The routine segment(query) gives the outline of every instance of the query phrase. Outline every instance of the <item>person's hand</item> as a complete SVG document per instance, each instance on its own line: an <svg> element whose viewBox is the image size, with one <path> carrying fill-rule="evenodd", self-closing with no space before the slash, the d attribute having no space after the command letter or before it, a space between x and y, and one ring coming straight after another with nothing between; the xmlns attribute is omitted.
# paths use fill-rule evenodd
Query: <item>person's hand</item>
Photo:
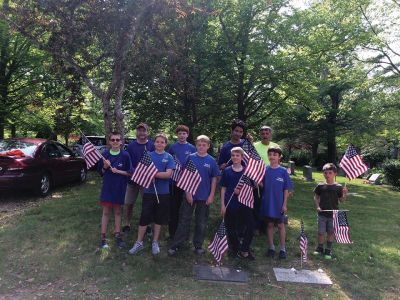
<svg viewBox="0 0 400 300"><path fill-rule="evenodd" d="M113 167L111 167L112 174L113 173L118 174L119 172L119 170L117 168Z"/></svg>
<svg viewBox="0 0 400 300"><path fill-rule="evenodd" d="M186 199L188 203L192 206L193 204L193 195L189 193L186 193Z"/></svg>
<svg viewBox="0 0 400 300"><path fill-rule="evenodd" d="M284 215L285 214L287 213L287 206L285 205L283 205L281 211Z"/></svg>
<svg viewBox="0 0 400 300"><path fill-rule="evenodd" d="M344 186L343 189L343 197L346 197L348 193L348 189L347 186Z"/></svg>
<svg viewBox="0 0 400 300"><path fill-rule="evenodd" d="M220 169L223 170L226 168L227 164L228 163L224 163L220 165Z"/></svg>
<svg viewBox="0 0 400 300"><path fill-rule="evenodd" d="M321 208L318 206L316 209L316 210L318 213L321 212Z"/></svg>
<svg viewBox="0 0 400 300"><path fill-rule="evenodd" d="M254 139L252 135L248 133L247 134L245 138L251 143L253 143Z"/></svg>
<svg viewBox="0 0 400 300"><path fill-rule="evenodd" d="M264 188L263 187L263 182L259 182L261 183L258 183L258 187Z"/></svg>
<svg viewBox="0 0 400 300"><path fill-rule="evenodd" d="M208 206L212 204L214 200L214 196L209 196L206 202L207 207Z"/></svg>
<svg viewBox="0 0 400 300"><path fill-rule="evenodd" d="M236 188L234 190L234 194L239 195L240 191L240 189Z"/></svg>
<svg viewBox="0 0 400 300"><path fill-rule="evenodd" d="M288 193L288 197L292 197L294 193L293 191L289 191Z"/></svg>
<svg viewBox="0 0 400 300"><path fill-rule="evenodd" d="M106 169L110 168L111 166L111 164L109 160L103 159L103 168Z"/></svg>
<svg viewBox="0 0 400 300"><path fill-rule="evenodd" d="M224 204L222 207L221 205L221 211L220 212L223 219L226 212L226 208Z"/></svg>

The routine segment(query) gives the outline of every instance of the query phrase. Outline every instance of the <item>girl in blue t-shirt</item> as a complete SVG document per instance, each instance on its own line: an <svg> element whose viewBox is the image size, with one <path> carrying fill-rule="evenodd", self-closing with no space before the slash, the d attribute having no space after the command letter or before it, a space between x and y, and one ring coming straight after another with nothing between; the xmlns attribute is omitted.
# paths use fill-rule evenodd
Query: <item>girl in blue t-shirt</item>
<svg viewBox="0 0 400 300"><path fill-rule="evenodd" d="M124 203L125 194L127 182L131 172L131 163L129 154L125 151L121 149L122 142L121 139L121 134L117 132L112 132L109 137L109 142L111 146L111 150L106 150L103 154L103 159L100 160L98 166L98 170L103 177L103 181L100 198L100 204L103 208L101 224L101 248L108 248L106 236L108 222L111 209L114 211L115 225L115 237L116 243L119 248L125 247L125 243L122 239L121 234L121 207Z"/></svg>
<svg viewBox="0 0 400 300"><path fill-rule="evenodd" d="M162 225L168 224L169 212L170 191L169 190L169 180L175 167L175 163L172 156L164 150L167 145L167 136L161 133L156 135L155 140L155 151L149 153L151 159L158 171L155 176L153 183L150 187L144 189L141 214L139 224L137 241L129 251L130 254L135 255L144 248L143 243L144 236L148 225L154 222L154 231L152 245L152 254L157 256L160 252L158 241Z"/></svg>

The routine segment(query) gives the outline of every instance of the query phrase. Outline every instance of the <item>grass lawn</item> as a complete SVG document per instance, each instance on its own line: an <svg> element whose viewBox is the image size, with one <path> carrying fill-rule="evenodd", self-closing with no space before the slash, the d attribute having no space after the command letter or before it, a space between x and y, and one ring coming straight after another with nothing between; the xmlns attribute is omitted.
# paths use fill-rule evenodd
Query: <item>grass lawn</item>
<svg viewBox="0 0 400 300"><path fill-rule="evenodd" d="M288 209L289 221L287 239L288 260L282 262L265 258L266 236L256 237L252 245L256 258L255 262L245 262L230 258L224 258L224 265L246 270L251 275L248 285L222 284L195 281L192 269L195 264L210 264L213 260L209 253L202 257L195 256L189 249L172 258L166 255L167 241L161 241L161 255L153 260L150 251L150 243L146 242L144 251L136 257L129 256L128 251L116 249L112 240L110 251L96 252L99 242L101 209L98 204L100 180L95 174L91 174L86 184L58 188L46 201L26 210L0 227L0 299L69 298L137 299L146 298L177 298L181 299L226 298L267 298L278 299L297 298L301 299L320 298L343 299L349 298L362 299L399 299L400 292L400 194L385 187L364 185L360 180L352 181L348 187L351 194L341 208L351 210L348 214L353 245L334 245L334 260L328 261L309 255L309 261L305 268L313 270L320 268L326 271L334 283L332 287L325 287L295 284L276 283L272 268L276 266L300 268L298 241L300 219L304 220L306 233L309 238L309 253L315 249L316 217L313 207L313 187L323 176L319 173L314 173L317 182L309 183L300 180L301 175L294 176L295 194L289 200ZM219 222L219 205L213 204L211 211L206 243L212 239ZM136 236L136 228L127 239L130 248ZM136 224L141 205L137 202L134 220ZM339 182L344 183L346 178L338 177ZM114 227L110 225L110 237Z"/></svg>

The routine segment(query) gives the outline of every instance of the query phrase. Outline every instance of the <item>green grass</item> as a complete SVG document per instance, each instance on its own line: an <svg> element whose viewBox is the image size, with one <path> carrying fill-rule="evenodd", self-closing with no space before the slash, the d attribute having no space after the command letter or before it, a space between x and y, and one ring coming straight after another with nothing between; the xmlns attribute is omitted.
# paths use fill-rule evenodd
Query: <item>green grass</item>
<svg viewBox="0 0 400 300"><path fill-rule="evenodd" d="M248 285L218 284L195 281L192 269L195 264L209 264L213 261L210 254L199 258L187 250L172 258L166 255L167 243L162 240L160 257L152 259L148 241L144 251L136 257L129 256L126 250L116 249L112 241L110 251L96 252L99 240L101 209L98 204L100 180L92 173L87 184L59 188L48 201L26 211L0 228L0 295L10 298L102 298L106 299L145 298L200 298L267 298L277 299L298 298L302 299L319 298L395 299L400 295L400 198L400 194L385 187L364 185L360 180L352 181L348 186L351 193L358 193L348 197L348 201L340 207L351 210L348 214L353 245L334 245L334 260L328 261L310 256L309 262L305 267L312 270L321 268L327 272L335 284L330 287L276 283L272 268L276 266L300 268L298 241L300 219L303 218L311 252L315 248L316 217L313 207L313 188L318 181L322 181L322 174L314 173L316 182L308 183L301 180L299 175L295 178L295 194L289 201L289 223L287 241L288 259L282 262L265 258L266 236L256 237L252 245L256 258L256 262L245 262L229 258L224 258L224 265L246 270L251 277ZM213 204L211 211L206 244L212 238L219 222L218 205ZM127 245L131 246L137 234L135 229L129 236ZM140 206L139 202L135 208L134 222L137 223ZM344 178L338 177L339 182L345 182ZM113 228L112 222L109 231L111 236Z"/></svg>

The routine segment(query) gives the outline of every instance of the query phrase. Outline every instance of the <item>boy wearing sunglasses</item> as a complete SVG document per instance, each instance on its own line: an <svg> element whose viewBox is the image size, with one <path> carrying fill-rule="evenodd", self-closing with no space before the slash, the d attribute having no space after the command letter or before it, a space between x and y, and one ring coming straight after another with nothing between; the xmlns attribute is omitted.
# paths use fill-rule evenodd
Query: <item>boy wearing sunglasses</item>
<svg viewBox="0 0 400 300"><path fill-rule="evenodd" d="M325 182L319 184L314 190L314 197L315 207L318 214L318 245L316 249L313 253L313 255L324 255L324 258L328 260L332 259L332 246L334 238L333 221L333 215L332 210L337 210L339 202L344 202L348 192L347 188L335 182L335 178L337 174L337 167L332 163L328 163L323 166L323 173L325 180ZM324 251L325 233L326 235L326 247Z"/></svg>
<svg viewBox="0 0 400 300"><path fill-rule="evenodd" d="M121 208L124 204L125 194L127 183L132 170L131 162L129 154L125 151L121 149L122 140L121 139L121 134L117 132L112 132L109 137L109 141L111 148L103 153L103 159L99 161L98 170L103 178L103 181L100 198L100 204L103 208L101 223L101 248L108 248L106 237L107 227L111 210L114 210L114 216L115 228L114 230L115 240L117 247L121 248L125 247L125 243L122 239L121 232Z"/></svg>

